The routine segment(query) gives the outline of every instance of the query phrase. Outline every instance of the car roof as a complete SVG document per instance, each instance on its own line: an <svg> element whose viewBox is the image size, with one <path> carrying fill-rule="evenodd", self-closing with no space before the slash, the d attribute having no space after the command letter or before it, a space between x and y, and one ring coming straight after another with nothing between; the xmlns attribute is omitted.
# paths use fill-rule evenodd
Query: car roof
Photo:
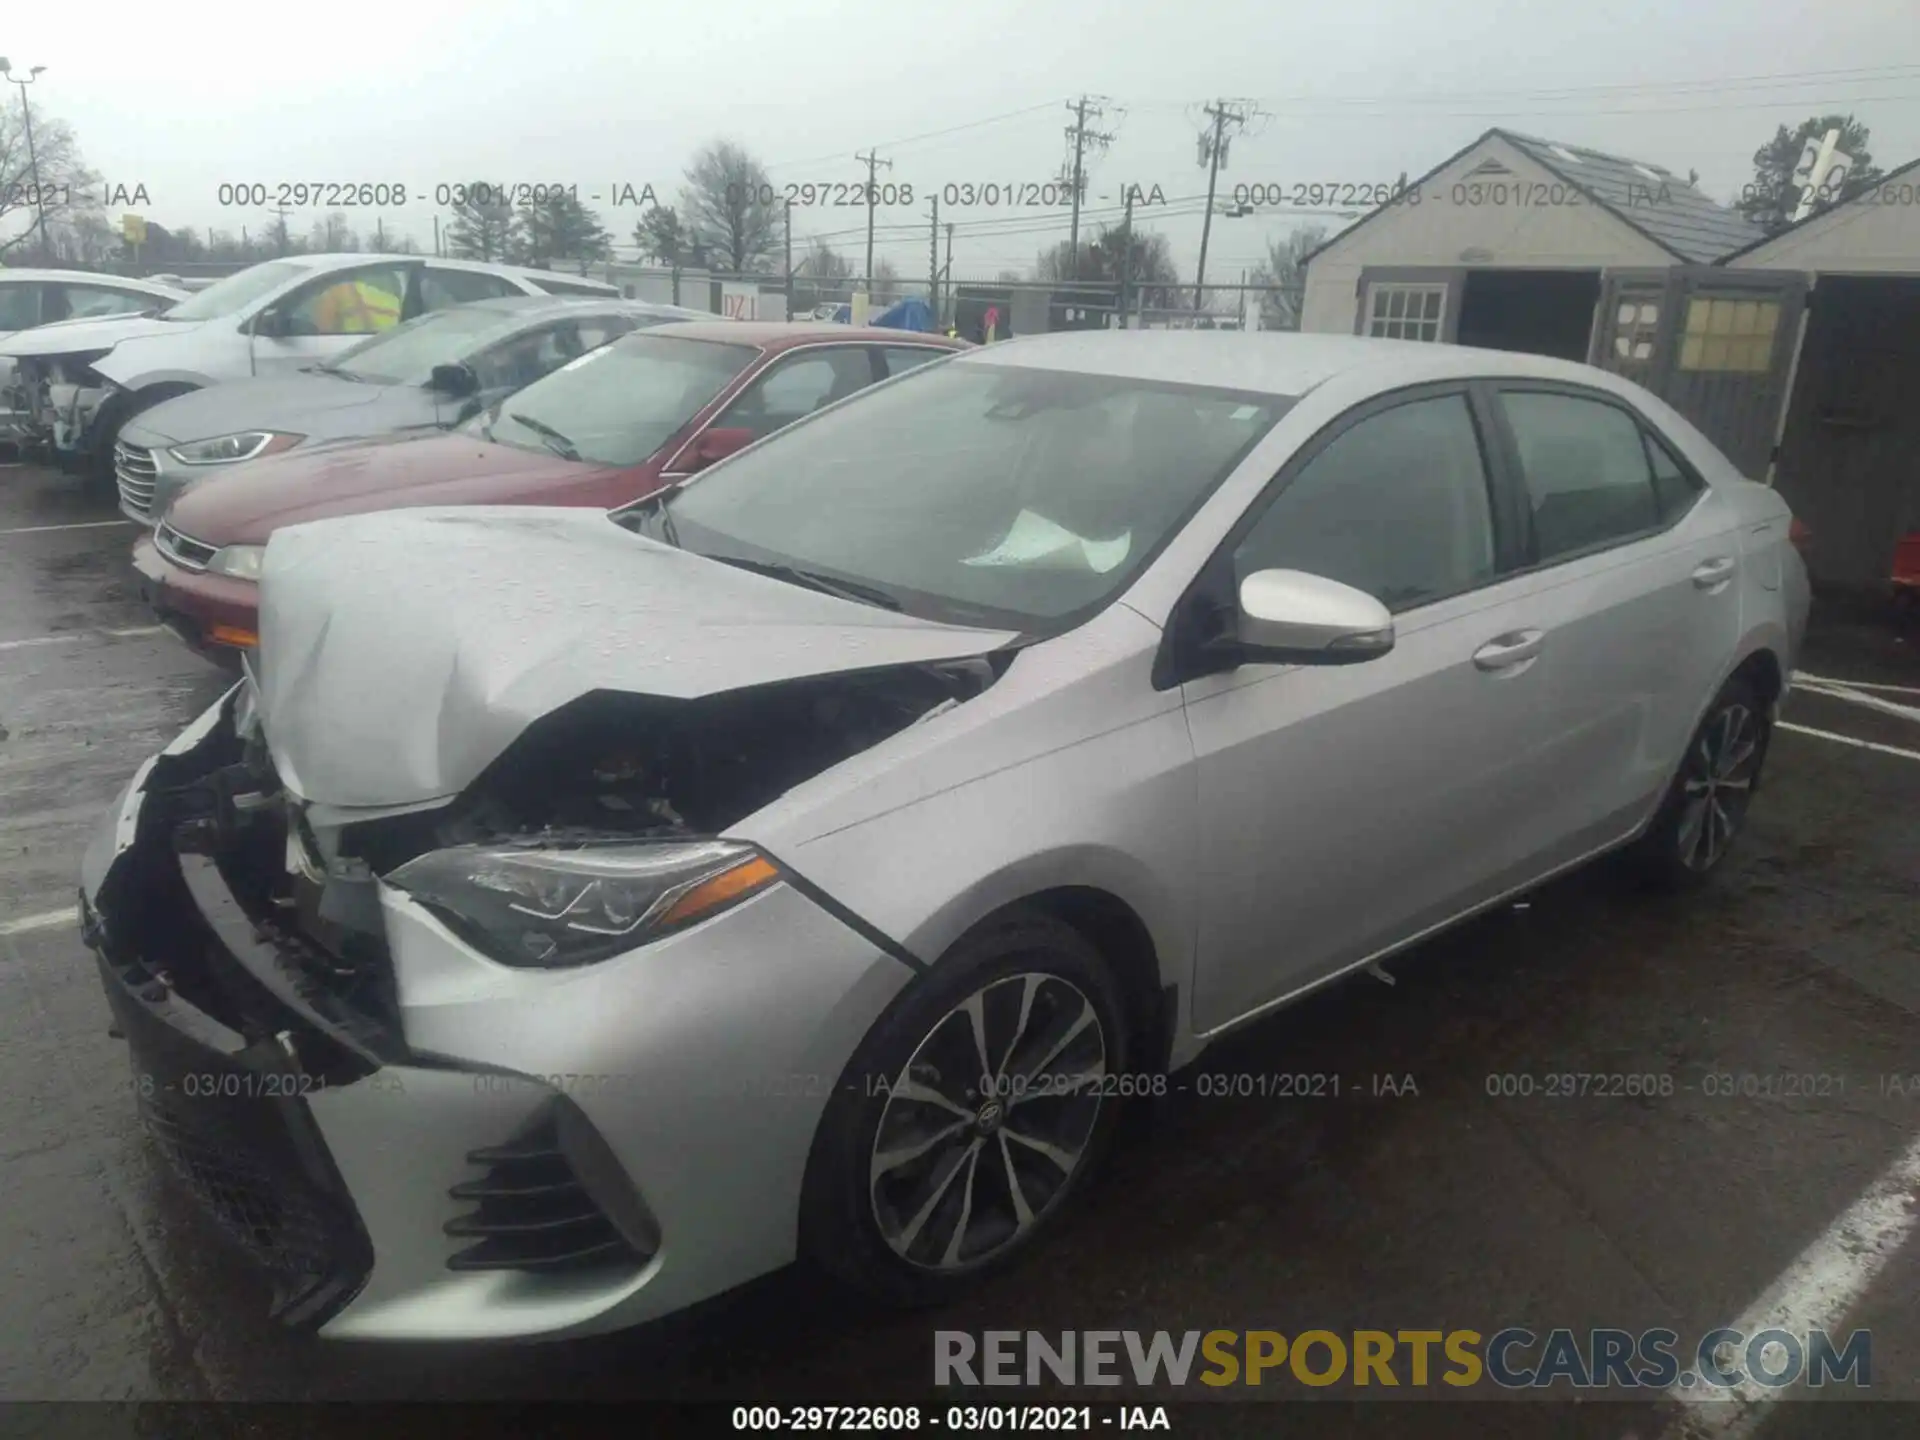
<svg viewBox="0 0 1920 1440"><path fill-rule="evenodd" d="M604 290L604 297L596 295L584 298L621 299L618 287L588 276L579 276L506 263L440 256L379 252L303 253L275 257L258 263L289 263L318 273L387 261L403 264L430 264L436 267L509 276L536 284L551 280L574 286L588 286Z"/></svg>
<svg viewBox="0 0 1920 1440"><path fill-rule="evenodd" d="M973 350L957 362L969 365L1003 365L1213 387L1296 398L1341 373L1365 370L1382 390L1431 381L1480 376L1538 378L1607 386L1614 378L1592 367L1535 355L1446 344L1352 336L1273 332L1128 330L1066 332L1011 339Z"/></svg>
<svg viewBox="0 0 1920 1440"><path fill-rule="evenodd" d="M558 316L583 309L643 316L684 317L700 313L668 305L624 298L618 295L599 296L575 294L520 295L493 297L464 303L452 309L496 312L504 316L529 317L542 316L550 312Z"/></svg>
<svg viewBox="0 0 1920 1440"><path fill-rule="evenodd" d="M108 273L77 270L0 267L0 283L15 281L90 283L127 289L164 298L186 299L189 292L178 286L160 280L122 276Z"/></svg>
<svg viewBox="0 0 1920 1440"><path fill-rule="evenodd" d="M680 322L654 327L648 334L753 345L762 349L775 350L824 341L841 341L851 343L918 343L944 349L968 349L964 343L936 334L877 327L858 327L826 321L760 321L730 320L717 317L713 320Z"/></svg>

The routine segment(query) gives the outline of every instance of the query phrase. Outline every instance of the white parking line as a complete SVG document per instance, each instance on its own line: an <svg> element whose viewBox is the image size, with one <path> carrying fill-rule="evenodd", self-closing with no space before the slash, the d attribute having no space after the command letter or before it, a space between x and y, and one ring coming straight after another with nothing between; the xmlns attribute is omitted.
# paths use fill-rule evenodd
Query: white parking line
<svg viewBox="0 0 1920 1440"><path fill-rule="evenodd" d="M1884 696L1836 683L1804 682L1798 687L1799 693L1824 696L1902 718L1920 721L1920 707L1900 703Z"/></svg>
<svg viewBox="0 0 1920 1440"><path fill-rule="evenodd" d="M79 631L55 635L5 641L0 641L0 651L6 651L50 645L73 643L83 639L104 637L119 638L131 638L161 633L166 627L159 625Z"/></svg>
<svg viewBox="0 0 1920 1440"><path fill-rule="evenodd" d="M78 522L63 524L0 529L0 537L18 535L134 525L131 520L121 519L92 522Z"/></svg>
<svg viewBox="0 0 1920 1440"><path fill-rule="evenodd" d="M1860 739L1824 730L1799 725L1779 720L1775 725L1777 729L1824 739L1877 752L1920 761L1920 752Z"/></svg>
<svg viewBox="0 0 1920 1440"><path fill-rule="evenodd" d="M77 924L78 916L75 906L62 909L0 922L0 937L4 937L63 927L70 924Z"/></svg>
<svg viewBox="0 0 1920 1440"><path fill-rule="evenodd" d="M1908 686L1877 682L1837 679L1796 671L1792 677L1796 684L1805 683L1815 685L1847 687L1857 690L1886 692L1920 696L1920 687Z"/></svg>
<svg viewBox="0 0 1920 1440"><path fill-rule="evenodd" d="M1918 1138L1846 1211L1833 1221L1729 1327L1750 1336L1775 1327L1803 1336L1808 1329L1838 1330L1879 1272L1909 1239L1920 1216L1913 1192L1920 1183L1920 1142ZM1688 1411L1677 1431L1688 1436L1743 1437L1751 1434L1767 1415L1767 1406L1784 1392L1748 1381L1729 1390L1703 1385L1697 1366L1684 1373L1668 1393Z"/></svg>

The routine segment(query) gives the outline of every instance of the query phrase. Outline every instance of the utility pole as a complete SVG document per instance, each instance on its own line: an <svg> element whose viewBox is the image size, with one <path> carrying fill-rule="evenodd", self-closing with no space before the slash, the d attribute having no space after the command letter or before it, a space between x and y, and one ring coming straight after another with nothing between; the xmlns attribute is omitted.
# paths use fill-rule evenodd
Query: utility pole
<svg viewBox="0 0 1920 1440"><path fill-rule="evenodd" d="M884 166L891 171L892 161L878 159L876 152L871 150L864 156L856 154L855 159L868 167L867 198L867 226L865 272L864 283L870 295L872 288L874 261L874 216L877 193L874 178L876 166Z"/></svg>
<svg viewBox="0 0 1920 1440"><path fill-rule="evenodd" d="M276 216L279 222L274 232L278 256L284 256L288 251L291 236L286 221L290 211L286 206L270 209L270 213Z"/></svg>
<svg viewBox="0 0 1920 1440"><path fill-rule="evenodd" d="M946 243L946 259L942 272L945 278L947 302L949 313L947 317L950 325L958 318L953 298L954 284L952 273L953 243L955 228L954 222L948 222L945 227Z"/></svg>
<svg viewBox="0 0 1920 1440"><path fill-rule="evenodd" d="M1122 231L1122 241L1118 272L1118 299L1120 328L1125 329L1129 305L1128 291L1130 280L1130 271L1134 188L1129 186L1125 195L1125 207Z"/></svg>
<svg viewBox="0 0 1920 1440"><path fill-rule="evenodd" d="M938 194L936 191L931 198L930 246L930 307L933 312L934 324L938 324L941 312L939 282L939 245Z"/></svg>
<svg viewBox="0 0 1920 1440"><path fill-rule="evenodd" d="M433 216L434 255L439 256L443 255L440 232L440 219L437 213Z"/></svg>
<svg viewBox="0 0 1920 1440"><path fill-rule="evenodd" d="M0 57L0 74L20 88L26 141L29 155L31 181L34 193L40 249L43 262L50 258L50 238L46 228L44 195L39 178L31 119L31 110L27 96L27 87L35 82L47 67L35 66L29 70L27 79L21 80L13 77L9 60Z"/></svg>
<svg viewBox="0 0 1920 1440"><path fill-rule="evenodd" d="M1103 117L1101 97L1082 96L1077 102L1069 103L1066 108L1075 116L1075 124L1064 131L1070 145L1070 160L1065 169L1071 192L1069 279L1077 280L1079 215L1085 183L1083 156L1088 147L1103 152L1115 138L1111 132L1088 131L1087 125L1089 109L1096 122Z"/></svg>
<svg viewBox="0 0 1920 1440"><path fill-rule="evenodd" d="M1200 136L1200 157L1209 169L1207 202L1196 274L1195 311L1204 310L1204 274L1215 196L1218 171L1225 162L1230 138L1226 128L1244 129L1251 118L1251 107L1247 104L1223 100L1206 107L1204 112L1212 121L1211 129Z"/></svg>
<svg viewBox="0 0 1920 1440"><path fill-rule="evenodd" d="M787 317L790 321L793 317L793 297L792 218L793 201L790 197L784 203L785 225L784 256L784 288Z"/></svg>

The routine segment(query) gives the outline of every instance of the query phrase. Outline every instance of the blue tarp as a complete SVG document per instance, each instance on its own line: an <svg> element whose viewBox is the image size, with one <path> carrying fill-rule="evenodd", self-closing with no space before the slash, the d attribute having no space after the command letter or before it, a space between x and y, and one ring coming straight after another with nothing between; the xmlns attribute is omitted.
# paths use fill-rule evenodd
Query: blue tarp
<svg viewBox="0 0 1920 1440"><path fill-rule="evenodd" d="M909 296L868 321L872 326L922 332L934 331L933 315L926 301Z"/></svg>

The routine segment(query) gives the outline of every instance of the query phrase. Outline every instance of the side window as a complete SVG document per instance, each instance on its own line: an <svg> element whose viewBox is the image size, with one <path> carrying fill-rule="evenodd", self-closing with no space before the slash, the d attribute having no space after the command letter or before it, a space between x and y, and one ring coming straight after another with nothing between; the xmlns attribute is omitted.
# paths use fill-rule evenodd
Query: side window
<svg viewBox="0 0 1920 1440"><path fill-rule="evenodd" d="M880 348L889 378L939 358L949 352L931 347L899 347L888 346Z"/></svg>
<svg viewBox="0 0 1920 1440"><path fill-rule="evenodd" d="M756 438L763 437L869 385L873 380L872 366L864 347L839 346L809 351L777 362L745 389L718 424L751 429Z"/></svg>
<svg viewBox="0 0 1920 1440"><path fill-rule="evenodd" d="M407 270L400 266L375 266L334 275L295 295L282 307L292 336L364 335L381 332L399 323L406 294Z"/></svg>
<svg viewBox="0 0 1920 1440"><path fill-rule="evenodd" d="M102 317L133 313L148 309L161 307L170 303L159 297L99 287L64 284L50 289L64 294L63 318ZM47 298L51 302L54 297L50 294Z"/></svg>
<svg viewBox="0 0 1920 1440"><path fill-rule="evenodd" d="M1666 445L1647 432L1643 436L1651 466L1657 506L1663 522L1677 517L1686 511L1703 488L1701 483L1678 462Z"/></svg>
<svg viewBox="0 0 1920 1440"><path fill-rule="evenodd" d="M526 292L503 277L491 274L427 266L421 275L420 294L423 311L435 311L474 301L520 295Z"/></svg>
<svg viewBox="0 0 1920 1440"><path fill-rule="evenodd" d="M40 288L37 284L25 282L0 283L0 333L30 328L42 322Z"/></svg>
<svg viewBox="0 0 1920 1440"><path fill-rule="evenodd" d="M1507 391L1500 397L1518 447L1521 467L1531 503L1537 558L1542 562L1640 534L1662 523L1641 426L1621 408L1603 402L1560 393Z"/></svg>
<svg viewBox="0 0 1920 1440"><path fill-rule="evenodd" d="M597 315L573 323L578 342L575 353L579 354L599 347L631 331L639 322L637 317L621 315Z"/></svg>
<svg viewBox="0 0 1920 1440"><path fill-rule="evenodd" d="M469 363L479 376L481 390L517 390L539 379L572 357L563 353L556 331L559 327L547 326L510 337L471 357Z"/></svg>
<svg viewBox="0 0 1920 1440"><path fill-rule="evenodd" d="M1465 396L1456 394L1405 403L1357 422L1315 455L1272 501L1234 552L1236 581L1267 567L1295 569L1338 580L1375 595L1392 610L1403 610L1487 583L1495 574L1495 551L1487 477L1474 421Z"/></svg>

